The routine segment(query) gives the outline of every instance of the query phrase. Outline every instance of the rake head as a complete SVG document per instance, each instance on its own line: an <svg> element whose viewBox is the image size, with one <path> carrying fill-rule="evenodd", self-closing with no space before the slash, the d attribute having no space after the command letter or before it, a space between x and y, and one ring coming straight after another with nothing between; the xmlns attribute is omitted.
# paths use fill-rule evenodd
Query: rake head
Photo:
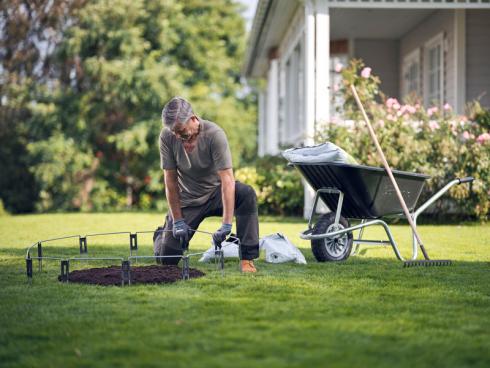
<svg viewBox="0 0 490 368"><path fill-rule="evenodd" d="M404 267L415 267L422 266L426 267L437 266L449 266L452 264L452 260L412 260L408 261L404 261Z"/></svg>

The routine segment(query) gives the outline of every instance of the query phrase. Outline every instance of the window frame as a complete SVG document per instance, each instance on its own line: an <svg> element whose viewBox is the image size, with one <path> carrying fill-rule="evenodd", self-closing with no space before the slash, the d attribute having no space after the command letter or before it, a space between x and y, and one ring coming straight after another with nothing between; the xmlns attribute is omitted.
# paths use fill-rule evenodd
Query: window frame
<svg viewBox="0 0 490 368"><path fill-rule="evenodd" d="M431 68L429 55L432 49L440 46L439 71L439 96L438 107L442 106L444 99L445 95L444 84L444 62L445 60L444 33L442 32L433 37L424 44L424 72L423 70L424 77L424 104L427 106L433 105L433 98L431 101L430 90L429 81Z"/></svg>
<svg viewBox="0 0 490 368"><path fill-rule="evenodd" d="M282 124L281 141L282 144L296 144L304 138L303 109L304 88L302 83L304 72L304 46L302 42L303 37L297 37L281 60L281 66L284 72L282 80L283 84L283 100L281 105L281 109L283 114ZM301 31L300 36L303 34Z"/></svg>
<svg viewBox="0 0 490 368"><path fill-rule="evenodd" d="M409 95L414 92L418 96L422 97L422 88L421 78L422 72L421 53L420 48L417 48L404 55L402 63L402 89L401 94L403 98L407 97ZM416 63L417 69L416 87L415 90L411 89L409 90L408 88L411 82L407 82L405 76L414 63L415 65Z"/></svg>

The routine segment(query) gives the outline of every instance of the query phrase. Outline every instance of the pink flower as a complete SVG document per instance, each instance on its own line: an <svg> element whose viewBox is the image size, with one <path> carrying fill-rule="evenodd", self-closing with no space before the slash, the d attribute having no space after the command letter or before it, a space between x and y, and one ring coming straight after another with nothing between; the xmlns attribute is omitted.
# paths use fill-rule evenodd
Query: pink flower
<svg viewBox="0 0 490 368"><path fill-rule="evenodd" d="M470 137L470 135L468 131L464 131L462 135L465 140L468 140Z"/></svg>
<svg viewBox="0 0 490 368"><path fill-rule="evenodd" d="M438 111L438 108L436 107L432 107L428 109L427 112L428 116L431 116Z"/></svg>
<svg viewBox="0 0 490 368"><path fill-rule="evenodd" d="M478 143L483 144L488 141L490 141L490 134L488 133L484 133L480 135L479 135L476 140Z"/></svg>
<svg viewBox="0 0 490 368"><path fill-rule="evenodd" d="M386 101L386 106L389 108L391 108L395 99L393 98L388 98Z"/></svg>
<svg viewBox="0 0 490 368"><path fill-rule="evenodd" d="M447 102L445 105L444 103L443 109L446 110L451 110L452 108Z"/></svg>
<svg viewBox="0 0 490 368"><path fill-rule="evenodd" d="M385 124L385 123L384 121L380 119L379 121L378 119L378 124L380 128L384 128Z"/></svg>
<svg viewBox="0 0 490 368"><path fill-rule="evenodd" d="M455 120L450 120L452 121L448 121L450 122L448 123L451 129L453 130L457 128L458 124Z"/></svg>
<svg viewBox="0 0 490 368"><path fill-rule="evenodd" d="M369 78L371 74L371 70L373 70L369 67L365 67L361 72L361 76L364 78Z"/></svg>
<svg viewBox="0 0 490 368"><path fill-rule="evenodd" d="M431 131L433 131L440 128L439 124L434 120L430 120L429 123L429 129L430 127Z"/></svg>
<svg viewBox="0 0 490 368"><path fill-rule="evenodd" d="M394 107L392 108L396 110L400 109L401 105L397 102L395 102L392 107Z"/></svg>
<svg viewBox="0 0 490 368"><path fill-rule="evenodd" d="M420 108L420 104L418 103L417 104L416 103L414 107L416 108L414 109L419 109Z"/></svg>
<svg viewBox="0 0 490 368"><path fill-rule="evenodd" d="M414 114L416 112L416 108L413 106L409 105L405 105L405 110L410 114Z"/></svg>
<svg viewBox="0 0 490 368"><path fill-rule="evenodd" d="M388 120L392 121L396 121L396 119L392 114L388 114L387 117Z"/></svg>
<svg viewBox="0 0 490 368"><path fill-rule="evenodd" d="M334 92L338 92L339 90L340 89L338 84L334 84L334 88L333 86Z"/></svg>
<svg viewBox="0 0 490 368"><path fill-rule="evenodd" d="M388 108L392 108L394 104L398 104L398 102L396 98L388 98L386 101L386 105Z"/></svg>
<svg viewBox="0 0 490 368"><path fill-rule="evenodd" d="M335 67L334 68L335 72L340 73L342 70L343 69L343 65L340 63L336 63Z"/></svg>

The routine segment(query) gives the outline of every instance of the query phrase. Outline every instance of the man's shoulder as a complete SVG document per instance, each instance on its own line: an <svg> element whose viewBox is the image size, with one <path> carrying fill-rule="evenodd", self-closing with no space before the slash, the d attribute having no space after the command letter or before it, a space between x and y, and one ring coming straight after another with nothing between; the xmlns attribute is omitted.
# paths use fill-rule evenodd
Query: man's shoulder
<svg viewBox="0 0 490 368"><path fill-rule="evenodd" d="M168 128L164 127L161 129L160 136L160 142L165 143L169 143L172 139L174 136L174 135Z"/></svg>
<svg viewBox="0 0 490 368"><path fill-rule="evenodd" d="M226 134L222 128L217 124L211 121L206 120L202 119L201 122L203 125L203 132L206 137L213 138L217 135L222 135L223 133L226 137Z"/></svg>

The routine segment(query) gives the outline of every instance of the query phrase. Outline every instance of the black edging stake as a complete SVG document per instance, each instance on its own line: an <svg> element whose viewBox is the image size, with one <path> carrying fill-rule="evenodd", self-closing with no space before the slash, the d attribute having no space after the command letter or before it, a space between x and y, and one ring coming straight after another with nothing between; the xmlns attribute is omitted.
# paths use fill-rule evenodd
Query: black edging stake
<svg viewBox="0 0 490 368"><path fill-rule="evenodd" d="M42 270L42 259L43 255L42 248L42 243L40 242L37 243L38 255L38 269L40 273Z"/></svg>
<svg viewBox="0 0 490 368"><path fill-rule="evenodd" d="M61 263L61 281L67 283L68 283L69 279L69 260L62 260Z"/></svg>
<svg viewBox="0 0 490 368"><path fill-rule="evenodd" d="M220 251L220 267L222 274L223 277L224 275L224 252L222 248Z"/></svg>
<svg viewBox="0 0 490 368"><path fill-rule="evenodd" d="M86 237L80 237L79 240L80 254L83 254L88 252L87 247L87 241Z"/></svg>
<svg viewBox="0 0 490 368"><path fill-rule="evenodd" d="M182 257L183 264L182 269L182 278L183 280L187 280L190 278L189 269L189 260L188 256L183 256L185 257Z"/></svg>
<svg viewBox="0 0 490 368"><path fill-rule="evenodd" d="M138 248L137 235L137 233L132 234L131 232L130 237L130 255L132 255L132 251L135 250L137 253Z"/></svg>
<svg viewBox="0 0 490 368"><path fill-rule="evenodd" d="M29 255L27 259L26 257L26 272L28 279L29 282L32 282L33 271L32 260Z"/></svg>
<svg viewBox="0 0 490 368"><path fill-rule="evenodd" d="M122 261L122 286L126 285L125 284L129 285L131 284L130 273L130 261Z"/></svg>

